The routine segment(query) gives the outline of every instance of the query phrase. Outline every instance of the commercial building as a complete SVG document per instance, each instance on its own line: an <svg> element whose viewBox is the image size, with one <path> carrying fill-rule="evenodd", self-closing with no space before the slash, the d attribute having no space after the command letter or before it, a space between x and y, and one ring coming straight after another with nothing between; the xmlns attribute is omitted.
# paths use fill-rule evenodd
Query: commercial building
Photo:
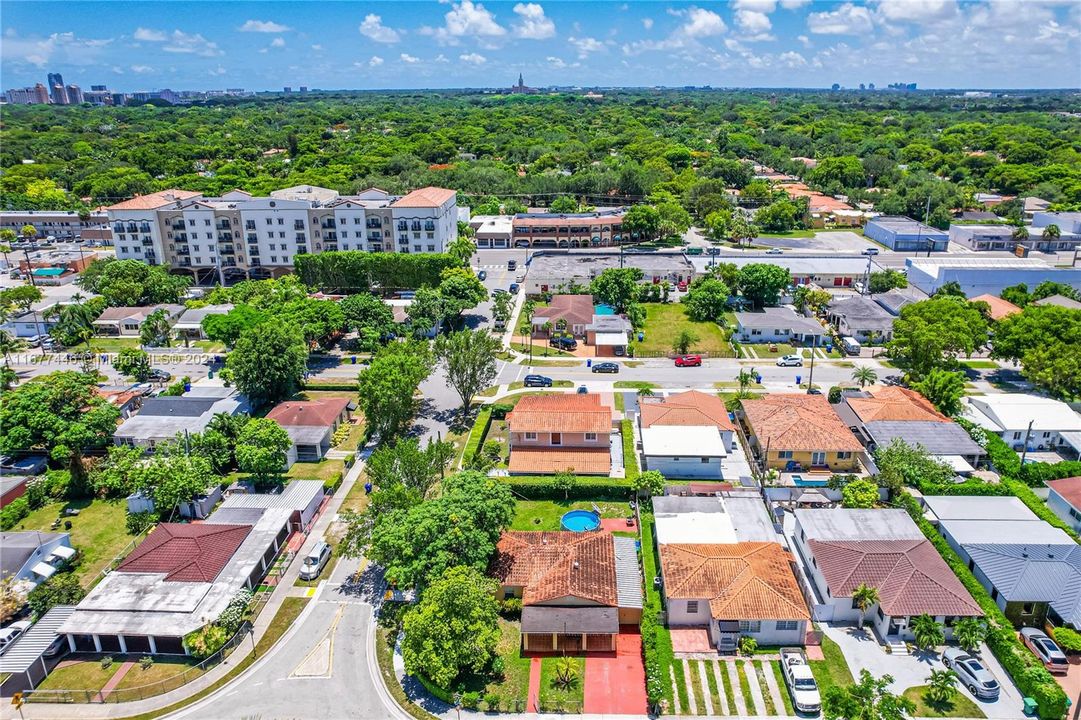
<svg viewBox="0 0 1081 720"><path fill-rule="evenodd" d="M791 273L793 286L814 284L824 288L834 288L838 289L852 287L856 282L865 281L868 272L872 270L873 258L858 256L808 255L776 255L741 253L737 256L710 257L696 256L689 259L698 274L706 274L712 265L719 263L733 264L741 268L749 264L770 264L786 269Z"/></svg>
<svg viewBox="0 0 1081 720"><path fill-rule="evenodd" d="M1014 226L1002 224L951 224L949 230L949 241L975 251L985 251L989 250L1004 251L1012 251L1016 243L1013 238Z"/></svg>
<svg viewBox="0 0 1081 720"><path fill-rule="evenodd" d="M586 213L522 213L514 216L512 224L512 239L514 247L527 248L581 248L611 246L627 242L637 242L640 238L638 233L628 233L625 238L621 226L626 209L616 209Z"/></svg>
<svg viewBox="0 0 1081 720"><path fill-rule="evenodd" d="M857 624L862 613L852 598L860 584L879 589L879 600L866 610L865 619L887 643L914 639L911 628L913 618L926 613L947 626L946 631L958 618L983 616L982 611L960 581L905 511L898 509L795 509L794 544L802 560L803 568L816 593L815 620Z"/></svg>
<svg viewBox="0 0 1081 720"><path fill-rule="evenodd" d="M910 284L929 295L946 283L957 281L968 298L985 294L1000 295L1003 289L1024 282L1030 289L1045 281L1057 282L1081 289L1081 268L1056 268L1035 258L965 257L950 256L931 258L906 258L907 275Z"/></svg>
<svg viewBox="0 0 1081 720"><path fill-rule="evenodd" d="M506 249L511 247L513 231L513 218L509 216L473 216L468 222L475 232L474 239L478 249Z"/></svg>
<svg viewBox="0 0 1081 720"><path fill-rule="evenodd" d="M108 217L104 211L93 209L85 219L78 213L46 210L0 211L0 228L12 230L21 237L23 227L29 225L35 228L37 238L54 237L59 240L68 240L79 238L86 240L100 240L105 241L111 239L111 232L108 227Z"/></svg>
<svg viewBox="0 0 1081 720"><path fill-rule="evenodd" d="M1016 497L969 496L927 496L924 500L943 536L1014 625L1043 628L1048 616L1057 624L1068 624L1081 629L1081 547L1065 532L1040 519Z"/></svg>
<svg viewBox="0 0 1081 720"><path fill-rule="evenodd" d="M867 222L864 228L864 235L892 250L900 252L946 251L950 237L948 233L907 217L897 216L881 216Z"/></svg>
<svg viewBox="0 0 1081 720"><path fill-rule="evenodd" d="M238 189L213 199L192 191L168 190L134 198L105 208L115 236L117 258L136 259L190 273L197 283L276 277L292 271L295 255L340 250L416 253L441 252L457 237L456 191L432 187L418 189L404 196L393 196L375 187L354 196L344 196L333 190L307 185L272 191L268 197L257 197Z"/></svg>
<svg viewBox="0 0 1081 720"><path fill-rule="evenodd" d="M526 293L533 295L544 293L582 293L593 279L606 269L624 267L637 268L643 271L643 283L649 284L691 282L696 276L695 266L685 255L673 253L636 253L574 254L555 252L539 252L532 255L528 262L529 269L523 288Z"/></svg>

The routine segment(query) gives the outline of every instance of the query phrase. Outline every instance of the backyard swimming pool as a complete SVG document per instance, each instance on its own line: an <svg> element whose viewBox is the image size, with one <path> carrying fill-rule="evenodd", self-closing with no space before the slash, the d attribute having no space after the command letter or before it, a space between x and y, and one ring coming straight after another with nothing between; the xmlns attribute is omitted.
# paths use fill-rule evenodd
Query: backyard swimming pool
<svg viewBox="0 0 1081 720"><path fill-rule="evenodd" d="M793 475L791 476L793 484L799 487L826 487L828 484L828 479L808 478L798 475Z"/></svg>
<svg viewBox="0 0 1081 720"><path fill-rule="evenodd" d="M612 306L605 304L598 304L594 306L594 311L596 315L614 315L616 314L615 310Z"/></svg>

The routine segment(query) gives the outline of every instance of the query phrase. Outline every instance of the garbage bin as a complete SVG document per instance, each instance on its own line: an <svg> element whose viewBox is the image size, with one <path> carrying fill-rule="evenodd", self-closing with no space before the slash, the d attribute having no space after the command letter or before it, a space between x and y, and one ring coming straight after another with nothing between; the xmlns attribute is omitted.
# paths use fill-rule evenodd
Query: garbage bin
<svg viewBox="0 0 1081 720"><path fill-rule="evenodd" d="M184 391L186 392L190 392L191 388L191 383L189 382L184 384Z"/></svg>
<svg viewBox="0 0 1081 720"><path fill-rule="evenodd" d="M640 331L640 332L637 333L637 337L639 342L642 342L644 338L644 333Z"/></svg>
<svg viewBox="0 0 1081 720"><path fill-rule="evenodd" d="M214 375L214 371L213 370L209 370L208 373L208 379L213 379Z"/></svg>
<svg viewBox="0 0 1081 720"><path fill-rule="evenodd" d="M797 386L801 384L801 375L797 375L795 379L795 384L796 382Z"/></svg>
<svg viewBox="0 0 1081 720"><path fill-rule="evenodd" d="M1023 700L1023 711L1026 716L1035 716L1037 711L1037 702L1032 698L1026 696Z"/></svg>
<svg viewBox="0 0 1081 720"><path fill-rule="evenodd" d="M351 356L351 364L355 365L357 363L357 359L356 356Z"/></svg>
<svg viewBox="0 0 1081 720"><path fill-rule="evenodd" d="M592 359L591 358L587 358L587 368L591 367L592 361Z"/></svg>

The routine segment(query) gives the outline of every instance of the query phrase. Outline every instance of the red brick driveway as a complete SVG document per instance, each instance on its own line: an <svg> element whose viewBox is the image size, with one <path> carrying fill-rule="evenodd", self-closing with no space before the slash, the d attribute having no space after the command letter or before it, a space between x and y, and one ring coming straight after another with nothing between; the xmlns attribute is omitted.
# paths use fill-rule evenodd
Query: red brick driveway
<svg viewBox="0 0 1081 720"><path fill-rule="evenodd" d="M617 641L617 649L615 655L599 656L589 655L585 661L584 694L584 714L623 714L646 715L647 703L645 688L645 677L639 628L635 626L621 626Z"/></svg>

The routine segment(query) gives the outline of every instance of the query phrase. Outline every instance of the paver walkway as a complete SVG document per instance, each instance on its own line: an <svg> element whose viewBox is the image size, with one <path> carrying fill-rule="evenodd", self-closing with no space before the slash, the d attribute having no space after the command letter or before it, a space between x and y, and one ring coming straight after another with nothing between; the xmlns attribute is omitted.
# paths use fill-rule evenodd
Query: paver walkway
<svg viewBox="0 0 1081 720"><path fill-rule="evenodd" d="M737 715L744 716L748 714L747 706L744 698L742 694L742 690L737 671L735 662L722 662L726 667L730 682L734 698Z"/></svg>
<svg viewBox="0 0 1081 720"><path fill-rule="evenodd" d="M783 692L778 683L773 664L768 661L760 661L767 688L772 699L776 715L788 714L781 694Z"/></svg>
<svg viewBox="0 0 1081 720"><path fill-rule="evenodd" d="M134 666L134 662L129 661L121 663L115 674L107 681L100 691L100 695L103 702L124 678L130 669Z"/></svg>
<svg viewBox="0 0 1081 720"><path fill-rule="evenodd" d="M714 708L712 702L712 695L707 678L707 672L713 672L707 667L713 663L710 661L700 661L697 663L698 669L698 673L702 688L705 708L705 714L710 715L719 714L719 709Z"/></svg>
<svg viewBox="0 0 1081 720"><path fill-rule="evenodd" d="M587 656L585 661L583 711L587 714L620 714L643 715L647 713L648 705L645 689L645 673L642 651L641 636L637 628L622 627L616 639L616 652L614 656Z"/></svg>
<svg viewBox="0 0 1081 720"><path fill-rule="evenodd" d="M530 713L534 713L538 712L539 702L539 694L541 678L542 657L532 657L530 663L530 671L527 696L527 706L526 711Z"/></svg>
<svg viewBox="0 0 1081 720"><path fill-rule="evenodd" d="M755 667L753 661L746 660L741 662L743 671L747 677L752 700L755 708L752 714L761 715L766 715L766 706Z"/></svg>

